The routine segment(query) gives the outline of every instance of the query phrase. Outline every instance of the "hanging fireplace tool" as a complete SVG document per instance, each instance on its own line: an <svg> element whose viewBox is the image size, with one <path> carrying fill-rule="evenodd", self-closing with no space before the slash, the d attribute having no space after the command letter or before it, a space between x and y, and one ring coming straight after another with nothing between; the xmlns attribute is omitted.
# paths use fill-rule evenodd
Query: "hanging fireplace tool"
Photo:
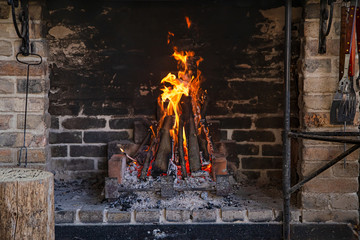
<svg viewBox="0 0 360 240"><path fill-rule="evenodd" d="M29 26L29 21L28 0L20 0L22 10L19 17L21 24L21 32L19 29L17 23L16 17L15 10L19 5L19 0L8 0L8 4L11 5L13 23L15 28L15 30L18 36L22 41L22 43L19 51L16 55L16 61L27 66L26 88L25 99L24 121L23 132L23 144L19 151L18 166L21 166L21 161L23 152L25 153L24 158L24 166L27 167L27 150L26 141L27 119L27 115L29 84L29 78L30 66L34 66L42 64L42 57L39 55L30 51Z"/></svg>

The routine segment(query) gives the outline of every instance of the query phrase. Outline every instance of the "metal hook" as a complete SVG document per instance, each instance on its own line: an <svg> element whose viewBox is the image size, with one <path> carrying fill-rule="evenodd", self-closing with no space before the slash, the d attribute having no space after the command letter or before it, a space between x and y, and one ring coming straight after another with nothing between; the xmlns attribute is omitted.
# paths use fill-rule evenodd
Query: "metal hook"
<svg viewBox="0 0 360 240"><path fill-rule="evenodd" d="M331 27L332 23L333 15L334 4L335 0L321 0L320 5L320 20L319 43L319 47L318 51L321 55L322 54L326 53L326 38L330 32ZM330 5L330 14L327 6L327 5Z"/></svg>

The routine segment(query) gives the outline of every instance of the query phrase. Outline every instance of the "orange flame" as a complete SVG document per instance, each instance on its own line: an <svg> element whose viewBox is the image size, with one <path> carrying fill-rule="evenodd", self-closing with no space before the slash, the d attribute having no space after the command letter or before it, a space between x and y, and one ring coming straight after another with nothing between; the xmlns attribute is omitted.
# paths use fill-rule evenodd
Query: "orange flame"
<svg viewBox="0 0 360 240"><path fill-rule="evenodd" d="M188 19L190 18L186 16L185 18L187 25L188 29L190 29L192 23L190 19Z"/></svg>

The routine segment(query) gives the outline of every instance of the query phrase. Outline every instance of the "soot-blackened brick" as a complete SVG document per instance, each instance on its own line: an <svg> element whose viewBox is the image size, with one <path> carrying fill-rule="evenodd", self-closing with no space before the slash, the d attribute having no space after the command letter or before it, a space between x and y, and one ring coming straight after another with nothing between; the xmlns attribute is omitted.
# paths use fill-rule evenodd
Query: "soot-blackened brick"
<svg viewBox="0 0 360 240"><path fill-rule="evenodd" d="M221 143L225 145L226 150L228 154L239 155L257 155L259 152L259 146L252 144L239 144L232 142L224 142L226 143Z"/></svg>
<svg viewBox="0 0 360 240"><path fill-rule="evenodd" d="M282 159L280 158L274 158L256 157L251 157L247 158L242 158L241 160L243 169L281 169L282 163Z"/></svg>
<svg viewBox="0 0 360 240"><path fill-rule="evenodd" d="M282 154L283 146L279 144L275 145L263 145L262 148L262 155L265 156L282 156Z"/></svg>
<svg viewBox="0 0 360 240"><path fill-rule="evenodd" d="M241 173L245 175L247 179L248 180L253 181L259 179L260 175L260 172L256 171L241 171Z"/></svg>
<svg viewBox="0 0 360 240"><path fill-rule="evenodd" d="M67 155L67 146L51 146L51 157L66 157Z"/></svg>
<svg viewBox="0 0 360 240"><path fill-rule="evenodd" d="M84 141L87 143L106 143L117 140L125 140L129 139L129 135L128 132L124 131L120 131L122 132L85 132L84 135Z"/></svg>
<svg viewBox="0 0 360 240"><path fill-rule="evenodd" d="M255 125L258 128L283 128L284 126L284 121L283 117L263 117L265 118L260 118L256 120ZM290 120L291 124L292 125L290 126L295 128L299 126L299 122L298 118L292 117Z"/></svg>
<svg viewBox="0 0 360 240"><path fill-rule="evenodd" d="M252 122L250 117L243 117L239 118L224 118L218 119L220 122L220 128L225 129L246 129L251 127Z"/></svg>
<svg viewBox="0 0 360 240"><path fill-rule="evenodd" d="M267 131L254 131L256 130L246 131L236 130L233 132L232 139L239 142L241 141L260 142L271 142L275 141L275 134L274 136L273 132Z"/></svg>
<svg viewBox="0 0 360 240"><path fill-rule="evenodd" d="M94 168L94 160L90 159L53 159L51 162L53 169L55 169L57 171L68 170L72 171L89 170L93 170Z"/></svg>
<svg viewBox="0 0 360 240"><path fill-rule="evenodd" d="M82 145L80 146L70 146L70 156L73 157L106 157L106 146L96 146Z"/></svg>
<svg viewBox="0 0 360 240"><path fill-rule="evenodd" d="M82 143L82 136L81 132L64 132L58 133L54 132L50 132L49 137L49 142L50 144L69 143Z"/></svg>
<svg viewBox="0 0 360 240"><path fill-rule="evenodd" d="M59 119L57 117L53 116L51 116L51 129L59 129Z"/></svg>
<svg viewBox="0 0 360 240"><path fill-rule="evenodd" d="M136 118L132 119L126 118L128 119L113 119L109 120L109 125L111 129L133 129L134 127L134 122L136 121L140 121L140 119Z"/></svg>
<svg viewBox="0 0 360 240"><path fill-rule="evenodd" d="M219 142L222 138L222 133L219 128L220 128L220 121L214 120L210 120L212 121L208 121L208 124L209 134L211 137L213 142Z"/></svg>
<svg viewBox="0 0 360 240"><path fill-rule="evenodd" d="M41 80L39 79L32 79L34 80L29 80L28 89L29 93L34 93L34 94L43 92L43 87L41 84ZM17 82L17 92L20 93L25 93L26 91L26 79L18 79Z"/></svg>
<svg viewBox="0 0 360 240"><path fill-rule="evenodd" d="M106 120L105 119L91 118L87 118L80 117L76 118L72 118L66 119L62 122L62 126L67 129L85 129L100 128L104 128L106 124Z"/></svg>

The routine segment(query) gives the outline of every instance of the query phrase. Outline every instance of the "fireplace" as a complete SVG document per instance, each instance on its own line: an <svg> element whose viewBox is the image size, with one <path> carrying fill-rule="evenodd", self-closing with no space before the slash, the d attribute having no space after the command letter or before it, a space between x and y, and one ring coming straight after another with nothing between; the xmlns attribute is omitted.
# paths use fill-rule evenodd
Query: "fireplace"
<svg viewBox="0 0 360 240"><path fill-rule="evenodd" d="M30 1L30 28L33 51L44 57L43 65L31 68L27 142L29 148L29 167L47 169L53 172L56 180L56 224L101 223L233 223L264 222L278 223L282 220L281 193L282 134L283 128L284 10L283 1L112 1L49 1ZM186 170L191 187L182 185L184 178L178 155L179 144L171 151L178 171L175 176L164 172L151 172L151 159L145 179L140 176L153 137L162 138L156 132L162 128L158 99L162 92L161 80L170 73L178 77L178 62L172 57L176 45L178 52L192 52L203 59L197 66L204 80L201 85L208 102L201 120L206 120L216 157L202 159L204 152L199 149L200 166L208 175L196 176L196 171ZM339 4L335 5L334 25L327 40L328 52L324 55L317 54L319 11L317 1L299 3L294 1L292 30L291 89L291 128L311 131L318 128L329 130L335 129L329 122L328 110L337 74L337 51L335 47L339 39ZM350 156L347 163L351 167L344 169L340 165L320 176L317 184L309 184L293 199L292 222L336 221L356 223L358 215L357 178L357 156ZM0 107L0 163L3 167L15 165L21 143L24 84L25 72L15 61L16 50L20 44L12 30L10 8L1 2L0 23L7 30L1 32L0 49L0 98L4 100ZM341 150L343 146L332 146L310 141L293 141L292 177L295 181ZM216 158L221 160L220 176L213 167ZM141 159L135 154L138 150L143 159L140 165L133 163ZM322 183L333 182L322 188ZM335 193L330 189L336 185ZM155 150L151 158L155 160ZM351 203L343 206L341 202Z"/></svg>

